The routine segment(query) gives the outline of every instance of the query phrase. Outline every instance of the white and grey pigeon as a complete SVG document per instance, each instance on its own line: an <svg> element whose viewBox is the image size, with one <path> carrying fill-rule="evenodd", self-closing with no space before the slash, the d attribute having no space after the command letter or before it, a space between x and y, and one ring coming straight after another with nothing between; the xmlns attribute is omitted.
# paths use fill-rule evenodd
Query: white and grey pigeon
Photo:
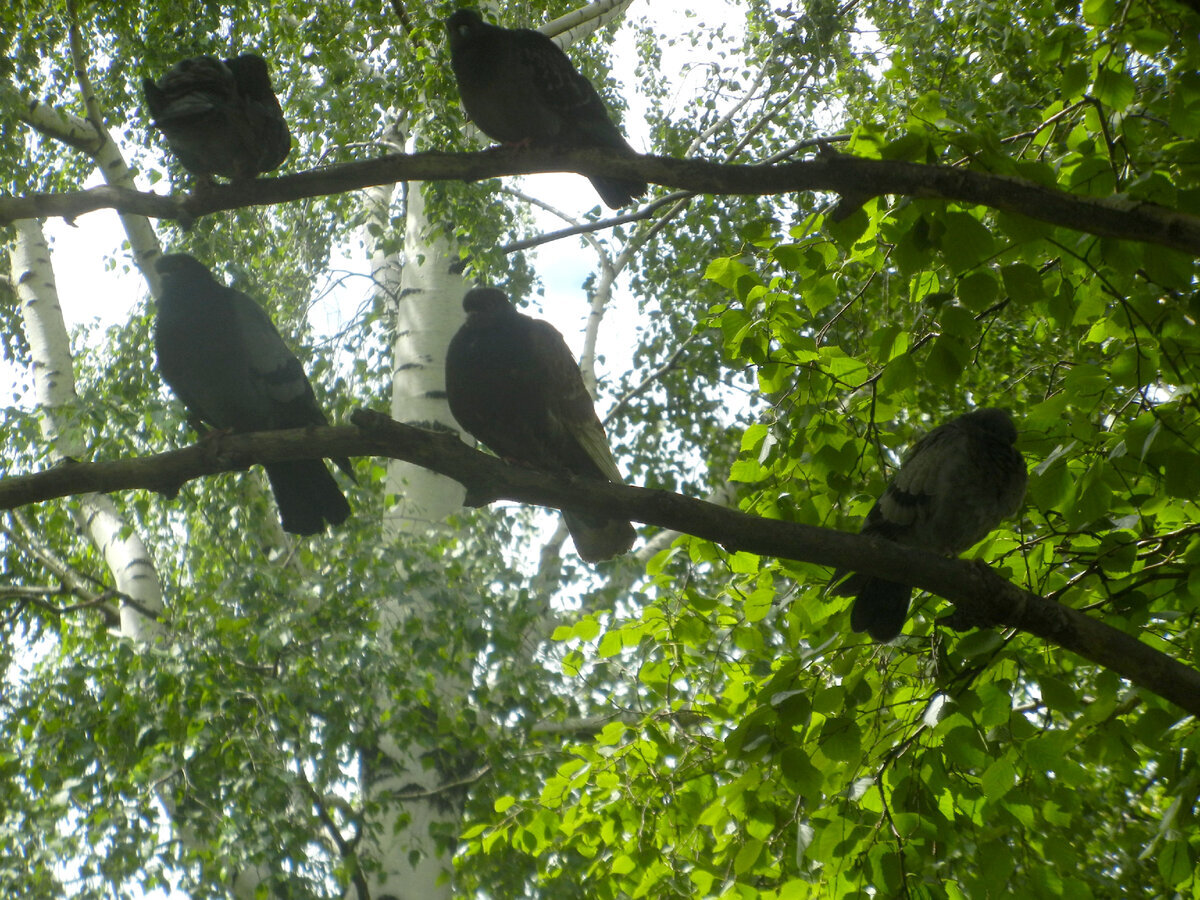
<svg viewBox="0 0 1200 900"><path fill-rule="evenodd" d="M495 288L474 288L462 300L468 318L449 343L445 365L446 396L454 418L467 431L504 459L545 472L620 483L624 480L614 460L602 424L598 418L578 366L562 335L549 323L518 313L504 293ZM574 509L562 512L580 557L591 563L629 551L637 535L630 522Z"/></svg>
<svg viewBox="0 0 1200 900"><path fill-rule="evenodd" d="M459 9L446 20L452 67L464 109L476 126L490 137L506 144L569 148L602 147L631 154L635 153L611 119L595 87L577 71L565 53L548 37L530 29L507 29L486 23L475 10ZM620 209L647 192L646 182L593 176L590 180L607 206Z"/></svg>
<svg viewBox="0 0 1200 900"><path fill-rule="evenodd" d="M155 265L162 278L154 335L159 374L196 419L212 427L239 433L295 428L327 424L300 362L284 342L265 311L246 294L218 283L206 266L188 254L166 254ZM322 459L298 459L265 464L285 532L304 535L322 532L327 524L340 524L350 515L350 507ZM353 478L350 459L340 458L333 461Z"/></svg>
<svg viewBox="0 0 1200 900"><path fill-rule="evenodd" d="M265 60L257 54L247 53L224 61L207 55L182 60L166 72L157 82L149 78L143 80L144 95L155 126L164 136L168 145L185 169L203 178L219 175L235 180L249 179L279 167L290 153L291 136L272 85Z"/></svg>
<svg viewBox="0 0 1200 900"><path fill-rule="evenodd" d="M867 516L860 532L944 555L958 555L982 539L1004 519L1016 513L1023 501L1027 477L1026 465L1015 447L1017 432L1009 412L996 408L982 408L943 424L922 438L907 454L899 470ZM833 593L843 596L856 595L850 623L855 632L867 631L875 640L890 641L900 634L908 612L912 588L906 583L860 574L848 574L843 570L833 575Z"/></svg>

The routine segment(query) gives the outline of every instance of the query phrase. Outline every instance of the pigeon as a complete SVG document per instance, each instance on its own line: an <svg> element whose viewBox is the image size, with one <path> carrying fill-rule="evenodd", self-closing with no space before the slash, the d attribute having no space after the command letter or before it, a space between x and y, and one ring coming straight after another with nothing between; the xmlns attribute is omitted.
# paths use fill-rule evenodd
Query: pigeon
<svg viewBox="0 0 1200 900"><path fill-rule="evenodd" d="M299 361L284 342L265 311L248 295L219 283L205 265L188 254L172 254L161 256L155 265L162 279L154 336L158 370L164 381L196 420L212 427L237 433L294 428L328 424ZM302 459L265 464L285 532L306 536L324 531L326 523L339 524L347 518L351 509L322 459ZM349 458L333 461L353 478Z"/></svg>
<svg viewBox="0 0 1200 900"><path fill-rule="evenodd" d="M630 154L635 153L611 119L595 87L577 71L564 52L546 36L530 29L506 29L485 23L475 10L459 9L445 21L453 70L465 112L481 131L502 143L567 148L602 147ZM647 192L646 182L593 176L590 180L607 206L619 210Z"/></svg>
<svg viewBox="0 0 1200 900"><path fill-rule="evenodd" d="M941 425L918 442L905 457L901 467L865 519L861 532L948 556L958 555L985 537L999 522L1017 512L1023 502L1027 477L1026 467L1015 445L1017 431L1008 411L996 408L981 408ZM842 596L856 595L850 623L855 632L865 631L882 643L898 637L906 620L912 588L901 582L839 571L833 576L833 593Z"/></svg>
<svg viewBox="0 0 1200 900"><path fill-rule="evenodd" d="M249 179L279 167L290 153L291 137L269 77L266 61L256 54L248 53L223 61L207 55L181 60L156 82L149 78L143 80L144 96L156 128L162 132L172 152L188 172L207 179L216 174L235 180Z"/></svg>
<svg viewBox="0 0 1200 900"><path fill-rule="evenodd" d="M445 362L446 393L451 413L460 425L502 458L544 472L619 483L623 482L575 359L560 333L548 323L519 313L502 291L494 288L476 288L468 291L462 302L468 318L450 341ZM573 510L562 511L580 557L589 562L598 562L628 551L637 536L630 522Z"/></svg>

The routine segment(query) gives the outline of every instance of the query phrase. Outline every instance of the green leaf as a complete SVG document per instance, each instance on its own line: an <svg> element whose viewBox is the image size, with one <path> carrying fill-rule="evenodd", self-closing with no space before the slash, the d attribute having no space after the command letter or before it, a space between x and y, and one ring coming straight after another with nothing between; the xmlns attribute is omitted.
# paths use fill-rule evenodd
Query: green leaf
<svg viewBox="0 0 1200 900"><path fill-rule="evenodd" d="M910 353L904 353L891 360L885 368L881 377L881 387L885 392L893 394L901 392L918 381L919 373L917 364Z"/></svg>
<svg viewBox="0 0 1200 900"><path fill-rule="evenodd" d="M597 646L596 653L599 658L610 658L620 653L624 647L622 634L618 631L608 631L601 638Z"/></svg>
<svg viewBox="0 0 1200 900"><path fill-rule="evenodd" d="M931 262L935 245L931 237L931 229L928 220L922 216L896 240L892 256L902 274L909 275L924 268Z"/></svg>
<svg viewBox="0 0 1200 900"><path fill-rule="evenodd" d="M923 303L928 298L940 294L940 280L936 272L924 271L914 276L909 283L909 300L914 305Z"/></svg>
<svg viewBox="0 0 1200 900"><path fill-rule="evenodd" d="M1079 708L1079 702L1074 692L1064 681L1055 677L1047 676L1040 680L1039 685L1043 699L1050 708L1063 712L1076 712Z"/></svg>
<svg viewBox="0 0 1200 900"><path fill-rule="evenodd" d="M1115 0L1084 0L1083 7L1083 16L1086 23L1094 27L1105 27L1112 23L1115 10Z"/></svg>
<svg viewBox="0 0 1200 900"><path fill-rule="evenodd" d="M1174 886L1179 886L1194 878L1194 865L1190 848L1186 841L1176 839L1164 842L1157 856L1157 864L1158 870L1167 884Z"/></svg>
<svg viewBox="0 0 1200 900"><path fill-rule="evenodd" d="M747 598L743 607L747 622L757 622L765 618L772 608L775 600L775 592L767 588L759 588L752 592Z"/></svg>
<svg viewBox="0 0 1200 900"><path fill-rule="evenodd" d="M868 216L863 209L859 208L846 218L836 222L826 217L825 226L828 233L836 242L840 246L847 249L852 247L855 241L865 233L870 223Z"/></svg>
<svg viewBox="0 0 1200 900"><path fill-rule="evenodd" d="M1088 67L1084 62L1071 62L1063 67L1059 85L1061 94L1064 100L1072 101L1077 99L1083 95L1088 84L1090 75Z"/></svg>
<svg viewBox="0 0 1200 900"><path fill-rule="evenodd" d="M733 289L741 278L748 276L752 277L752 270L739 259L732 257L715 258L709 262L705 271L704 277L726 288Z"/></svg>
<svg viewBox="0 0 1200 900"><path fill-rule="evenodd" d="M1011 760L1006 757L1002 757L991 764L984 772L981 777L980 783L984 796L993 802L998 801L1014 787L1016 782L1016 772Z"/></svg>
<svg viewBox="0 0 1200 900"><path fill-rule="evenodd" d="M1002 267L1001 274L1006 292L1015 302L1023 304L1030 304L1045 298L1041 278L1033 267L1023 262Z"/></svg>
<svg viewBox="0 0 1200 900"><path fill-rule="evenodd" d="M955 387L962 373L969 355L967 349L958 338L951 336L943 336L935 341L927 357L924 370L925 376L931 384L947 389Z"/></svg>
<svg viewBox="0 0 1200 900"><path fill-rule="evenodd" d="M956 272L962 272L972 269L992 256L995 252L995 241L990 231L975 217L963 212L950 212L945 215L945 229L942 239L942 250L952 270Z"/></svg>
<svg viewBox="0 0 1200 900"><path fill-rule="evenodd" d="M938 324L943 335L953 335L965 344L973 342L977 332L978 328L975 318L969 311L959 306L949 304L941 308L938 317Z"/></svg>
<svg viewBox="0 0 1200 900"><path fill-rule="evenodd" d="M734 861L734 871L736 875L741 875L752 869L761 857L764 847L763 842L758 840L749 840L743 844L736 854Z"/></svg>
<svg viewBox="0 0 1200 900"><path fill-rule="evenodd" d="M1143 258L1147 274L1154 282L1175 290L1185 290L1194 283L1197 273L1196 260L1192 255L1150 244L1143 248Z"/></svg>
<svg viewBox="0 0 1200 900"><path fill-rule="evenodd" d="M999 286L994 275L986 271L979 271L967 275L959 279L957 286L957 295L964 306L973 312L978 313L987 309L995 303L999 295Z"/></svg>
<svg viewBox="0 0 1200 900"><path fill-rule="evenodd" d="M810 271L806 263L807 257L807 248L802 245L788 244L776 246L772 250L772 255L786 271Z"/></svg>
<svg viewBox="0 0 1200 900"><path fill-rule="evenodd" d="M1130 75L1124 71L1104 67L1099 70L1093 87L1093 91L1100 101L1114 110L1119 111L1125 110L1133 100L1136 92L1134 81Z"/></svg>
<svg viewBox="0 0 1200 900"><path fill-rule="evenodd" d="M924 158L929 143L927 138L923 133L909 132L885 145L880 152L880 158L885 159L919 161Z"/></svg>
<svg viewBox="0 0 1200 900"><path fill-rule="evenodd" d="M824 776L812 763L807 754L801 747L792 746L784 749L780 759L782 772L794 790L801 796L818 796L821 792Z"/></svg>
<svg viewBox="0 0 1200 900"><path fill-rule="evenodd" d="M610 871L616 875L622 875L632 873L637 867L637 863L633 858L625 854L621 854L614 857L610 865Z"/></svg>
<svg viewBox="0 0 1200 900"><path fill-rule="evenodd" d="M992 842L980 848L981 873L985 880L986 884L996 886L1007 884L1015 869L1015 862L1013 854L1013 848L1001 842Z"/></svg>
<svg viewBox="0 0 1200 900"><path fill-rule="evenodd" d="M1130 34L1131 43L1138 52L1148 56L1154 56L1167 48L1170 42L1170 35L1161 29L1149 27L1134 29Z"/></svg>
<svg viewBox="0 0 1200 900"><path fill-rule="evenodd" d="M978 629L965 636L957 643L955 648L958 653L965 658L990 655L1002 647L1004 642L1001 634L993 629Z"/></svg>
<svg viewBox="0 0 1200 900"><path fill-rule="evenodd" d="M1170 450L1160 454L1165 463L1165 477L1164 487L1170 496L1184 498L1193 498L1200 494L1200 455L1189 451L1179 450Z"/></svg>
<svg viewBox="0 0 1200 900"><path fill-rule="evenodd" d="M841 762L849 762L857 759L861 753L861 732L857 724L851 719L840 717L827 720L821 732L819 743L821 751L830 759Z"/></svg>
<svg viewBox="0 0 1200 900"><path fill-rule="evenodd" d="M575 624L573 630L574 636L584 641L589 641L593 640L600 634L601 626L599 621L593 616L589 615L585 615Z"/></svg>

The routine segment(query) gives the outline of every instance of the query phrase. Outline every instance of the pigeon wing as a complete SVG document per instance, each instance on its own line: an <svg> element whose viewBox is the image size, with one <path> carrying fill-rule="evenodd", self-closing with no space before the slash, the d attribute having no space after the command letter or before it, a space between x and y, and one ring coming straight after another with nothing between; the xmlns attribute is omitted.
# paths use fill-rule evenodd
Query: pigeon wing
<svg viewBox="0 0 1200 900"><path fill-rule="evenodd" d="M566 119L577 120L581 117L591 117L598 114L607 120L607 112L601 99L591 83L578 71L564 52L550 39L538 32L526 29L517 29L510 32L519 64L525 71L540 101Z"/></svg>
<svg viewBox="0 0 1200 900"><path fill-rule="evenodd" d="M922 546L922 526L944 498L940 497L943 469L948 457L954 453L960 441L955 431L946 426L942 426L922 438L907 454L900 468L868 515L862 532L876 534L898 542Z"/></svg>
<svg viewBox="0 0 1200 900"><path fill-rule="evenodd" d="M547 389L547 410L564 463L568 469L576 474L597 474L609 481L620 483L624 480L615 462L605 433L574 357L561 334L548 323L531 319L531 347Z"/></svg>
<svg viewBox="0 0 1200 900"><path fill-rule="evenodd" d="M527 81L540 102L559 124L555 141L566 146L577 147L599 146L630 153L634 152L612 119L602 99L592 83L577 70L564 52L552 40L537 32L522 29L511 32L522 71L527 72ZM607 206L616 209L625 206L646 192L648 185L644 181L616 179L596 176L589 179Z"/></svg>
<svg viewBox="0 0 1200 900"><path fill-rule="evenodd" d="M237 91L232 72L224 62L212 57L202 56L184 60L172 67L156 82L148 78L143 83L147 105L157 125L161 127L187 121L225 109L236 102Z"/></svg>
<svg viewBox="0 0 1200 900"><path fill-rule="evenodd" d="M253 383L248 387L261 397L262 423L259 427L265 430L326 424L327 420L317 404L313 391L301 364L284 341L265 310L248 296L232 288L226 288L232 295L236 326L247 355L249 375Z"/></svg>
<svg viewBox="0 0 1200 900"><path fill-rule="evenodd" d="M257 148L257 173L268 172L280 166L290 153L292 139L278 99L270 79L266 61L257 54L247 53L224 61L233 75L242 106L245 122L249 132L248 143Z"/></svg>

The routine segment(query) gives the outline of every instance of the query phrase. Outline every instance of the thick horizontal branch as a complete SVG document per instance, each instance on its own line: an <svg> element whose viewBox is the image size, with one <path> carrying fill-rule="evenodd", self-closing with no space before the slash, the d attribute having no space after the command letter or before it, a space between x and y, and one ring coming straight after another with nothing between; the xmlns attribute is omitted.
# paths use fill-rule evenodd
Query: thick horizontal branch
<svg viewBox="0 0 1200 900"><path fill-rule="evenodd" d="M186 195L163 195L106 187L71 192L0 198L0 226L22 218L57 216L69 218L106 207L155 218L189 221L212 212L248 206L278 203L404 181L473 180L509 175L564 171L584 174L645 179L651 183L698 193L760 195L807 191L834 192L861 202L873 196L892 194L977 204L1095 235L1152 243L1200 255L1200 218L1119 196L1103 199L1067 193L1023 179L965 169L829 154L808 161L755 165L738 165L654 156L626 155L603 149L556 150L499 148L480 152L396 154L243 183L211 187Z"/></svg>
<svg viewBox="0 0 1200 900"><path fill-rule="evenodd" d="M92 463L69 462L40 473L0 480L0 510L80 493L146 489L173 496L186 480L276 460L369 455L405 460L461 482L475 505L503 499L555 508L584 508L701 537L736 551L857 570L885 578L904 572L905 580L956 603L956 620L971 625L1006 626L1029 632L1106 668L1200 716L1200 673L1135 638L1082 613L1017 587L987 566L910 549L876 538L754 516L674 493L582 479L554 477L506 463L469 447L452 434L410 427L370 410L359 410L352 418L356 425L225 436L203 441L184 449L142 458Z"/></svg>

